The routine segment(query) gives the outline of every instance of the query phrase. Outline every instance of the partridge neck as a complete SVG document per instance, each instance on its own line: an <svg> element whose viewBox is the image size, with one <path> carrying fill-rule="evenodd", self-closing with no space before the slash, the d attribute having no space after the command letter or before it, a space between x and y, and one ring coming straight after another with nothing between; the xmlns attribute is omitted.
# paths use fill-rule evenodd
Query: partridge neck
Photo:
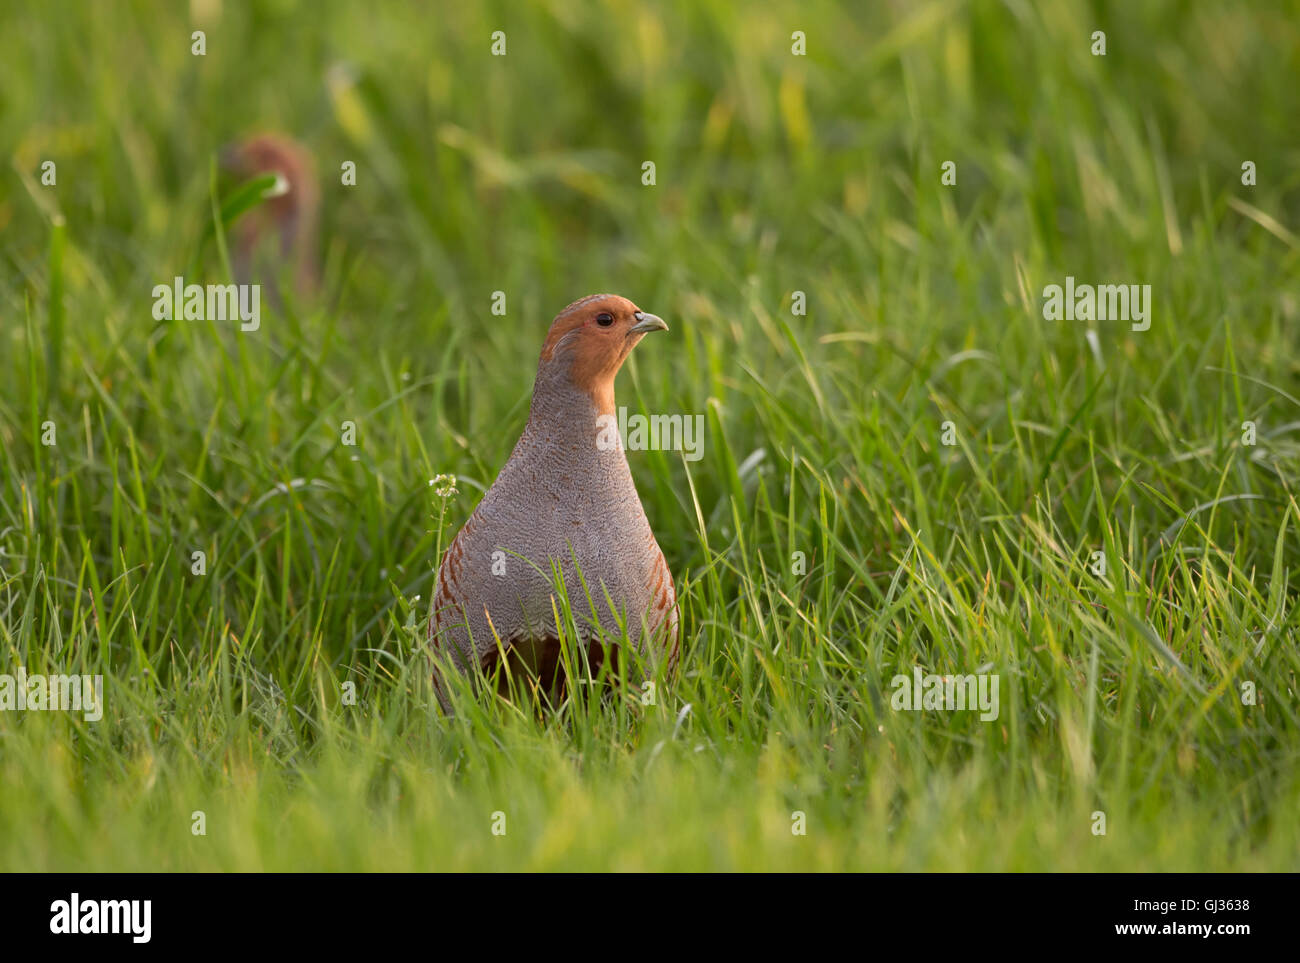
<svg viewBox="0 0 1300 963"><path fill-rule="evenodd" d="M615 409L612 381L593 392L573 384L561 363L547 362L539 366L531 403L530 422L545 427L565 427L585 431L589 428L595 430L597 417L602 414L615 415Z"/></svg>
<svg viewBox="0 0 1300 963"><path fill-rule="evenodd" d="M529 421L520 446L531 454L562 464L565 469L590 470L607 477L617 476L630 482L630 472L621 443L608 444L610 434L617 431L617 423L601 419L602 414L615 419L612 386L609 393L608 410L603 411L592 396L545 363L539 369L533 395Z"/></svg>

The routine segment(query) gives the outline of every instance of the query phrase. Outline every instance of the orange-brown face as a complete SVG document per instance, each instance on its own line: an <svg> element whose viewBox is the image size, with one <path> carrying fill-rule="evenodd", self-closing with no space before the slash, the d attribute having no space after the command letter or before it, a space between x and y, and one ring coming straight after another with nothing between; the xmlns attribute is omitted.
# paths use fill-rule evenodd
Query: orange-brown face
<svg viewBox="0 0 1300 963"><path fill-rule="evenodd" d="M650 331L667 330L667 325L655 315L644 313L632 302L619 296L606 294L587 297L573 303L558 315L552 324L543 346L541 357L543 363L551 362L568 363L571 382L591 395L600 412L613 413L613 379L633 347Z"/></svg>

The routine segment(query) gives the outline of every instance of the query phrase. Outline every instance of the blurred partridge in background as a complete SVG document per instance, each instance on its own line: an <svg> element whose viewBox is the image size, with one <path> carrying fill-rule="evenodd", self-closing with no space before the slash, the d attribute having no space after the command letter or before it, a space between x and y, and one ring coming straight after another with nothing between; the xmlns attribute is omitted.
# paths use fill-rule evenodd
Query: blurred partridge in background
<svg viewBox="0 0 1300 963"><path fill-rule="evenodd" d="M253 136L224 148L220 157L223 168L242 181L270 173L279 174L284 180L282 192L246 212L235 222L232 232L232 266L237 283L260 283L267 288L269 296L278 303L276 279L282 266L288 266L297 296L305 297L315 292L319 282L317 252L320 192L311 155L301 144L286 136L266 133Z"/></svg>

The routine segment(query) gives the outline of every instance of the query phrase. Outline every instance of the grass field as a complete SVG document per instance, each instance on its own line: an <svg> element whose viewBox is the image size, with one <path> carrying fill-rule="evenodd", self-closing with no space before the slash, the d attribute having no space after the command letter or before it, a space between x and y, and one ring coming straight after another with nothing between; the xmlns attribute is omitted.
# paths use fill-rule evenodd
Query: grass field
<svg viewBox="0 0 1300 963"><path fill-rule="evenodd" d="M1296 638L1300 441L1300 155L1296 134L1300 9L1295 3L726 3L395 6L383 15L354 3L2 3L0 41L0 673L103 675L104 713L0 711L0 869L9 870L847 870L1300 870L1300 719ZM524 425L540 341L552 316L572 299L601 290L625 294L673 329L640 345L617 383L629 411L705 416L704 453L628 452L642 500L679 585L683 662L652 705L585 692L550 712L461 689L454 720L437 712L420 648L437 558L495 476ZM321 177L321 294L263 306L261 324L153 320L155 284L228 282L231 184L215 163L220 147L259 129L291 133L312 151ZM1150 323L1044 319L1044 288L1077 283L1151 285ZM922 673L997 676L1000 713L895 710L893 678ZM440 498L429 483L453 473L458 493Z"/></svg>

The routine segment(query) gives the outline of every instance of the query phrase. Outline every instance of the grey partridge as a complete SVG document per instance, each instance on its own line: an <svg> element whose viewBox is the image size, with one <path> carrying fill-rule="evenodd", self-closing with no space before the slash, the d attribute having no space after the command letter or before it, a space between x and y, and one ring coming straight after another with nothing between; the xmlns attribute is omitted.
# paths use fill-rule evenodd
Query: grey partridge
<svg viewBox="0 0 1300 963"><path fill-rule="evenodd" d="M669 671L677 658L678 617L673 579L646 516L621 443L610 427L615 416L614 378L631 351L647 333L667 329L666 323L622 297L601 293L571 303L553 321L542 347L527 425L499 475L445 553L438 572L429 634L432 647L457 669L492 668L500 650L535 674L544 687L559 682L560 642L554 613L560 610L552 572L560 571L581 644L593 666L599 666L605 642L621 640L620 620L631 643L643 656L666 657ZM451 711L435 662L434 685L444 710Z"/></svg>

